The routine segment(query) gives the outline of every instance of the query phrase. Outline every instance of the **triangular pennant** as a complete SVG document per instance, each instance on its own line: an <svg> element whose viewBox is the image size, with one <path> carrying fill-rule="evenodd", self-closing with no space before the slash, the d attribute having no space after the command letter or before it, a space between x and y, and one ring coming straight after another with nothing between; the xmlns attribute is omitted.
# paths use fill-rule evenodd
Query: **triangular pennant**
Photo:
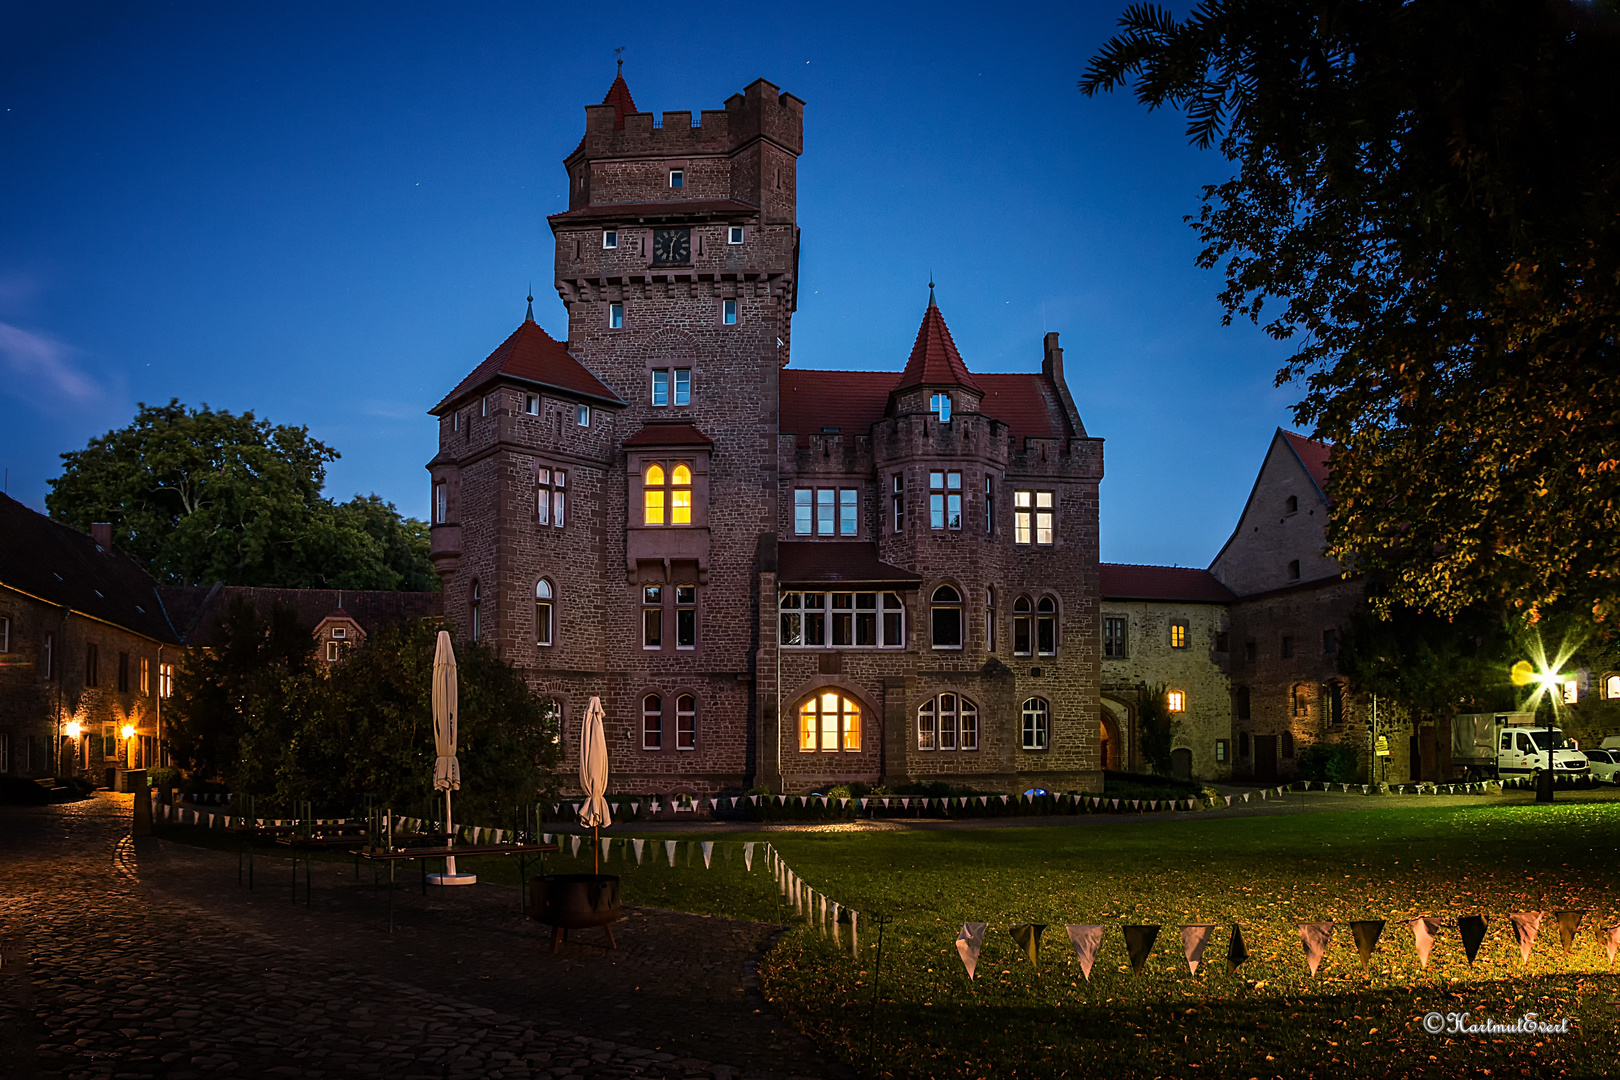
<svg viewBox="0 0 1620 1080"><path fill-rule="evenodd" d="M1120 800L1116 798L1112 800L1112 807L1116 812L1120 807Z"/></svg>
<svg viewBox="0 0 1620 1080"><path fill-rule="evenodd" d="M1408 921L1407 925L1413 931L1415 948L1419 958L1421 967L1427 967L1433 945L1439 933L1440 925L1437 920L1426 917L1419 917Z"/></svg>
<svg viewBox="0 0 1620 1080"><path fill-rule="evenodd" d="M1123 928L1130 964L1134 972L1139 974L1150 953L1160 927L1156 925L1128 925Z"/></svg>
<svg viewBox="0 0 1620 1080"><path fill-rule="evenodd" d="M675 856L678 844L678 841L665 841L664 845L669 866L673 868L675 864Z"/></svg>
<svg viewBox="0 0 1620 1080"><path fill-rule="evenodd" d="M1004 794L1000 796L1003 805L1008 805L1009 801L1009 797Z"/></svg>
<svg viewBox="0 0 1620 1080"><path fill-rule="evenodd" d="M1596 935L1598 942L1605 948L1609 964L1612 969L1617 952L1620 948L1620 923L1614 926L1598 929Z"/></svg>
<svg viewBox="0 0 1620 1080"><path fill-rule="evenodd" d="M743 849L745 865L745 870L751 872L754 850L756 845L755 842L744 842Z"/></svg>
<svg viewBox="0 0 1620 1080"><path fill-rule="evenodd" d="M1226 804L1229 808L1232 802L1233 796L1229 795L1224 796Z"/></svg>
<svg viewBox="0 0 1620 1080"><path fill-rule="evenodd" d="M1329 922L1298 925L1298 930L1311 975L1316 975L1332 935L1335 923Z"/></svg>
<svg viewBox="0 0 1620 1080"><path fill-rule="evenodd" d="M1067 925L1066 929L1085 978L1089 981L1090 974L1103 937L1104 926L1081 924L1079 925Z"/></svg>
<svg viewBox="0 0 1620 1080"><path fill-rule="evenodd" d="M1159 800L1150 800L1150 809L1157 812Z"/></svg>
<svg viewBox="0 0 1620 1080"><path fill-rule="evenodd" d="M757 806L758 804L759 797L757 794L747 796L752 804Z"/></svg>
<svg viewBox="0 0 1620 1080"><path fill-rule="evenodd" d="M604 862L609 861L612 841L610 838L603 837L600 842L601 844L601 857Z"/></svg>
<svg viewBox="0 0 1620 1080"><path fill-rule="evenodd" d="M902 798L901 800L902 808L909 809L911 800L908 798Z"/></svg>
<svg viewBox="0 0 1620 1080"><path fill-rule="evenodd" d="M622 803L613 803L611 806L611 812L616 817L620 815Z"/></svg>
<svg viewBox="0 0 1620 1080"><path fill-rule="evenodd" d="M704 841L702 844L702 851L705 868L707 869L711 868L711 861L714 844L710 841Z"/></svg>
<svg viewBox="0 0 1620 1080"><path fill-rule="evenodd" d="M632 815L633 815L639 812L640 801L633 801L629 804Z"/></svg>
<svg viewBox="0 0 1620 1080"><path fill-rule="evenodd" d="M1252 793L1245 792L1242 797L1244 802L1246 803L1250 801Z"/></svg>
<svg viewBox="0 0 1620 1080"><path fill-rule="evenodd" d="M1555 910L1553 914L1559 927L1561 943L1566 957L1570 954L1576 933L1585 913L1583 910Z"/></svg>
<svg viewBox="0 0 1620 1080"><path fill-rule="evenodd" d="M1516 941L1521 950L1521 961L1526 965L1544 918L1544 912L1531 912L1509 913L1510 925Z"/></svg>
<svg viewBox="0 0 1620 1080"><path fill-rule="evenodd" d="M838 801L841 809L846 808L848 803L850 801L848 797L840 797Z"/></svg>
<svg viewBox="0 0 1620 1080"><path fill-rule="evenodd" d="M1480 915L1461 916L1456 922L1463 941L1468 961L1472 965L1480 945L1483 941L1487 928L1486 921Z"/></svg>
<svg viewBox="0 0 1620 1080"><path fill-rule="evenodd" d="M1362 920L1349 923L1363 968L1366 968L1382 934L1385 924L1384 920Z"/></svg>
<svg viewBox="0 0 1620 1080"><path fill-rule="evenodd" d="M739 797L734 796L730 798L730 803L733 810L737 805L739 801Z"/></svg>
<svg viewBox="0 0 1620 1080"><path fill-rule="evenodd" d="M982 806L988 806L988 796L980 795L979 800Z"/></svg>
<svg viewBox="0 0 1620 1080"><path fill-rule="evenodd" d="M970 980L975 976L977 961L981 951L987 924L983 922L965 922L955 944Z"/></svg>
<svg viewBox="0 0 1620 1080"><path fill-rule="evenodd" d="M711 805L711 810L718 809L719 798L710 797L709 801Z"/></svg>
<svg viewBox="0 0 1620 1080"><path fill-rule="evenodd" d="M1013 939L1024 951L1030 962L1038 968L1038 956L1040 937L1045 928L1045 924L1021 924L1010 927L1010 933Z"/></svg>
<svg viewBox="0 0 1620 1080"><path fill-rule="evenodd" d="M1139 800L1134 800L1130 800L1130 806L1133 811L1137 810L1139 807Z"/></svg>
<svg viewBox="0 0 1620 1080"><path fill-rule="evenodd" d="M777 800L779 805L785 805L787 800L787 795L777 795Z"/></svg>
<svg viewBox="0 0 1620 1080"><path fill-rule="evenodd" d="M863 797L859 799L859 804L860 808L864 810L868 807L869 799Z"/></svg>
<svg viewBox="0 0 1620 1080"><path fill-rule="evenodd" d="M1240 965L1249 957L1239 926L1234 923L1229 941L1227 960L1228 974L1235 972Z"/></svg>
<svg viewBox="0 0 1620 1080"><path fill-rule="evenodd" d="M1268 796L1268 792L1266 790L1262 790L1259 792L1262 802L1266 800Z"/></svg>
<svg viewBox="0 0 1620 1080"><path fill-rule="evenodd" d="M641 839L633 839L632 843L634 854L635 863L639 866L642 862L645 840Z"/></svg>
<svg viewBox="0 0 1620 1080"><path fill-rule="evenodd" d="M1180 933L1185 958L1188 964L1190 974L1196 975L1203 958L1204 951L1217 926L1213 924L1189 924L1181 926Z"/></svg>
<svg viewBox="0 0 1620 1080"><path fill-rule="evenodd" d="M571 835L571 852L572 856L577 858L579 854L581 839L580 835L576 833Z"/></svg>

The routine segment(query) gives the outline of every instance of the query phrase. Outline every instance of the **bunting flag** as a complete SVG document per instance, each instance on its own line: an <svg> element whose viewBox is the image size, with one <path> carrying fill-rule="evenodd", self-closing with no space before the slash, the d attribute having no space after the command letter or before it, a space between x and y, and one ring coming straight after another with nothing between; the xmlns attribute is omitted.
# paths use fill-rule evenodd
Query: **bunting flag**
<svg viewBox="0 0 1620 1080"><path fill-rule="evenodd" d="M578 815L581 807L581 803L571 803L574 814Z"/></svg>
<svg viewBox="0 0 1620 1080"><path fill-rule="evenodd" d="M1332 936L1335 923L1329 922L1298 925L1298 930L1311 975L1316 975Z"/></svg>
<svg viewBox="0 0 1620 1080"><path fill-rule="evenodd" d="M1120 799L1112 799L1112 808L1116 811L1118 811L1120 807Z"/></svg>
<svg viewBox="0 0 1620 1080"><path fill-rule="evenodd" d="M1468 961L1472 965L1480 945L1483 941L1487 928L1486 921L1480 915L1461 916L1456 922L1463 941Z"/></svg>
<svg viewBox="0 0 1620 1080"><path fill-rule="evenodd" d="M614 817L620 816L621 808L621 803L614 803L610 805L612 813Z"/></svg>
<svg viewBox="0 0 1620 1080"><path fill-rule="evenodd" d="M734 796L730 798L731 806L734 810L739 802L739 797Z"/></svg>
<svg viewBox="0 0 1620 1080"><path fill-rule="evenodd" d="M1139 974L1150 952L1160 927L1156 925L1128 925L1123 928L1130 964L1134 972Z"/></svg>
<svg viewBox="0 0 1620 1080"><path fill-rule="evenodd" d="M909 809L910 805L910 798L902 798L901 800L902 808Z"/></svg>
<svg viewBox="0 0 1620 1080"><path fill-rule="evenodd" d="M860 809L864 810L868 807L869 799L863 797L859 799L859 805Z"/></svg>
<svg viewBox="0 0 1620 1080"><path fill-rule="evenodd" d="M1150 807L1153 811L1157 811L1158 807L1158 800L1152 800L1150 803Z"/></svg>
<svg viewBox="0 0 1620 1080"><path fill-rule="evenodd" d="M1426 917L1418 917L1407 922L1414 935L1415 948L1419 958L1421 967L1426 968L1429 962L1431 951L1441 926L1437 920Z"/></svg>
<svg viewBox="0 0 1620 1080"><path fill-rule="evenodd" d="M1130 800L1130 806L1133 811L1137 810L1139 805L1138 800Z"/></svg>
<svg viewBox="0 0 1620 1080"><path fill-rule="evenodd" d="M1559 927L1561 943L1566 956L1570 955L1576 934L1585 912L1581 910L1555 910L1553 913Z"/></svg>
<svg viewBox="0 0 1620 1080"><path fill-rule="evenodd" d="M643 852L645 841L642 839L633 839L632 843L634 851L634 857L636 865L641 865L643 857Z"/></svg>
<svg viewBox="0 0 1620 1080"><path fill-rule="evenodd" d="M956 942L956 947L970 980L975 977L977 961L981 952L987 924L983 922L965 922Z"/></svg>
<svg viewBox="0 0 1620 1080"><path fill-rule="evenodd" d="M850 801L848 797L839 797L839 804L841 809L845 809Z"/></svg>
<svg viewBox="0 0 1620 1080"><path fill-rule="evenodd" d="M1066 929L1085 978L1089 981L1091 971L1103 937L1104 927L1100 925L1067 925Z"/></svg>
<svg viewBox="0 0 1620 1080"><path fill-rule="evenodd" d="M637 814L639 811L640 801L633 801L629 804L632 815Z"/></svg>
<svg viewBox="0 0 1620 1080"><path fill-rule="evenodd" d="M1009 797L1004 794L1000 796L1003 805L1008 805L1009 801Z"/></svg>
<svg viewBox="0 0 1620 1080"><path fill-rule="evenodd" d="M988 797L982 795L978 797L980 802L981 802L981 806L988 806Z"/></svg>
<svg viewBox="0 0 1620 1080"><path fill-rule="evenodd" d="M580 835L576 833L571 835L571 853L573 857L577 858L579 854L581 839Z"/></svg>
<svg viewBox="0 0 1620 1080"><path fill-rule="evenodd" d="M650 812L654 814L658 813L661 807L660 802L656 799L652 799L650 805Z"/></svg>
<svg viewBox="0 0 1620 1080"><path fill-rule="evenodd" d="M1359 954L1363 969L1368 966L1371 955L1376 951L1378 942L1385 927L1384 920L1363 920L1350 922L1353 938Z"/></svg>
<svg viewBox="0 0 1620 1080"><path fill-rule="evenodd" d="M1032 964L1038 968L1038 955L1040 938L1045 928L1045 924L1020 924L1010 927L1010 934L1015 942L1022 948Z"/></svg>
<svg viewBox="0 0 1620 1080"><path fill-rule="evenodd" d="M1620 924L1610 927L1598 929L1596 935L1598 942L1605 948L1609 964L1612 969L1617 951L1620 947Z"/></svg>
<svg viewBox="0 0 1620 1080"><path fill-rule="evenodd" d="M1521 960L1523 964L1527 963L1544 918L1544 912L1509 913L1510 925L1516 941L1521 950Z"/></svg>
<svg viewBox="0 0 1620 1080"><path fill-rule="evenodd" d="M1217 926L1213 924L1186 924L1179 929L1185 958L1188 964L1190 974L1196 975L1199 967L1203 961L1204 951Z"/></svg>
<svg viewBox="0 0 1620 1080"><path fill-rule="evenodd" d="M756 806L758 805L759 796L756 794L747 796L752 804Z"/></svg>
<svg viewBox="0 0 1620 1080"><path fill-rule="evenodd" d="M1100 805L1101 799L1097 797L1091 797L1091 806L1093 810L1097 809Z"/></svg>
<svg viewBox="0 0 1620 1080"><path fill-rule="evenodd" d="M675 857L678 841L665 841L664 845L669 866L673 868L675 864Z"/></svg>
<svg viewBox="0 0 1620 1080"><path fill-rule="evenodd" d="M704 841L701 845L705 868L710 870L711 866L711 860L714 844L710 841Z"/></svg>
<svg viewBox="0 0 1620 1080"><path fill-rule="evenodd" d="M755 842L745 842L743 845L743 851L746 871L751 872L753 858L755 846Z"/></svg>
<svg viewBox="0 0 1620 1080"><path fill-rule="evenodd" d="M603 862L609 861L612 840L604 836L601 840L601 857Z"/></svg>
<svg viewBox="0 0 1620 1080"><path fill-rule="evenodd" d="M1235 972L1239 966L1247 960L1248 954L1241 932L1240 926L1234 923L1229 941L1227 960L1228 974Z"/></svg>
<svg viewBox="0 0 1620 1080"><path fill-rule="evenodd" d="M1244 802L1246 803L1250 801L1252 793L1245 792L1242 797Z"/></svg>
<svg viewBox="0 0 1620 1080"><path fill-rule="evenodd" d="M710 797L709 801L711 804L711 810L714 810L718 808L719 798Z"/></svg>
<svg viewBox="0 0 1620 1080"><path fill-rule="evenodd" d="M1265 790L1261 790L1259 793L1263 801L1267 800L1268 792Z"/></svg>
<svg viewBox="0 0 1620 1080"><path fill-rule="evenodd" d="M787 795L777 795L776 797L779 805L785 805L787 799Z"/></svg>
<svg viewBox="0 0 1620 1080"><path fill-rule="evenodd" d="M1227 807L1230 807L1232 802L1233 796L1229 795L1224 796L1225 802Z"/></svg>

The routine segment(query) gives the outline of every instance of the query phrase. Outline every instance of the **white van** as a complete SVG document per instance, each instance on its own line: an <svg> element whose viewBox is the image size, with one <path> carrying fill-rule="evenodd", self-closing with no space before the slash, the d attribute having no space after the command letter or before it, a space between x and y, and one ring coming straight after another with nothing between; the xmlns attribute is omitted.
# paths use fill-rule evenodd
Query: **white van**
<svg viewBox="0 0 1620 1080"><path fill-rule="evenodd" d="M1545 769L1548 761L1547 747L1555 735L1561 748L1565 743L1561 730L1542 727L1509 726L1498 730L1497 770L1500 777L1533 777ZM1554 774L1578 777L1587 775L1589 766L1585 755L1577 750L1560 748L1552 752Z"/></svg>

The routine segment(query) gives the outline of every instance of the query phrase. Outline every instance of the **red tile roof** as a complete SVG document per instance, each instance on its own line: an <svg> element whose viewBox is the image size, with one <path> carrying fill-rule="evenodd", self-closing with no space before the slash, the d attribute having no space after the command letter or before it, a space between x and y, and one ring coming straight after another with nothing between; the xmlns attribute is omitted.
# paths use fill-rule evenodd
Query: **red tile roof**
<svg viewBox="0 0 1620 1080"><path fill-rule="evenodd" d="M646 220L670 217L705 217L713 219L734 220L758 216L759 208L747 202L730 198L698 200L675 200L629 203L596 203L549 215L548 221L589 219L615 221Z"/></svg>
<svg viewBox="0 0 1620 1080"><path fill-rule="evenodd" d="M1327 499L1327 487L1331 472L1331 447L1324 443L1311 440L1294 433L1279 429L1281 433L1319 489L1325 499Z"/></svg>
<svg viewBox="0 0 1620 1080"><path fill-rule="evenodd" d="M1236 599L1235 594L1205 569L1133 564L1101 563L1101 594L1105 599L1122 600L1209 603L1226 603Z"/></svg>
<svg viewBox="0 0 1620 1080"><path fill-rule="evenodd" d="M622 400L573 357L565 348L530 319L526 319L497 349L457 385L455 389L428 412L437 416L463 395L470 394L501 376L615 404L623 404Z"/></svg>
<svg viewBox="0 0 1620 1080"><path fill-rule="evenodd" d="M603 100L603 104L613 104L616 110L616 128L623 130L625 117L638 111L622 74L622 65L619 72Z"/></svg>
<svg viewBox="0 0 1620 1080"><path fill-rule="evenodd" d="M882 562L878 557L876 544L869 542L829 541L783 541L778 544L778 585L843 584L881 584L899 587L914 586L920 583L922 575Z"/></svg>
<svg viewBox="0 0 1620 1080"><path fill-rule="evenodd" d="M921 386L961 386L975 390L979 390L961 357L940 311L931 294L911 355L895 388L896 392Z"/></svg>
<svg viewBox="0 0 1620 1080"><path fill-rule="evenodd" d="M625 440L622 445L626 447L636 447L713 446L712 440L688 421L650 421L634 434Z"/></svg>
<svg viewBox="0 0 1620 1080"><path fill-rule="evenodd" d="M810 435L822 433L823 428L834 427L844 436L869 435L872 426L886 416L890 393L895 387L897 377L893 372L839 371L785 368L780 375L780 431L797 434L799 446L808 446ZM1042 373L1004 373L977 375L984 396L980 408L985 415L1009 425L1015 438L1066 438L1070 429L1054 388Z"/></svg>

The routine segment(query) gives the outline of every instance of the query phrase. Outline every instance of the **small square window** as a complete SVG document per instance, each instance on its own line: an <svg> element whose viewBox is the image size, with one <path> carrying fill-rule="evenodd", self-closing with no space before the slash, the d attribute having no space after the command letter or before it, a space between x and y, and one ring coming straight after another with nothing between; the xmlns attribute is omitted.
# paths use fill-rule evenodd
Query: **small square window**
<svg viewBox="0 0 1620 1080"><path fill-rule="evenodd" d="M1225 739L1217 739L1215 745L1215 754L1216 762L1222 764L1227 763L1229 756L1229 741Z"/></svg>
<svg viewBox="0 0 1620 1080"><path fill-rule="evenodd" d="M684 187L684 169L671 169L669 175L669 186L673 189L679 189Z"/></svg>
<svg viewBox="0 0 1620 1080"><path fill-rule="evenodd" d="M331 630L331 638L340 640L346 639L346 627L333 627Z"/></svg>
<svg viewBox="0 0 1620 1080"><path fill-rule="evenodd" d="M610 250L618 248L618 235L617 230L608 229L603 231L602 248Z"/></svg>
<svg viewBox="0 0 1620 1080"><path fill-rule="evenodd" d="M1186 649L1189 644L1189 623L1185 620L1172 620L1169 625L1169 644L1172 649Z"/></svg>
<svg viewBox="0 0 1620 1080"><path fill-rule="evenodd" d="M525 405L524 407L526 415L539 416L539 395L529 394L525 396Z"/></svg>
<svg viewBox="0 0 1620 1080"><path fill-rule="evenodd" d="M576 407L576 425L583 427L589 427L591 420L591 411L590 406L583 404L578 404Z"/></svg>
<svg viewBox="0 0 1620 1080"><path fill-rule="evenodd" d="M735 325L737 322L737 301L733 299L728 299L723 301L723 321L725 325Z"/></svg>
<svg viewBox="0 0 1620 1080"><path fill-rule="evenodd" d="M690 369L676 369L673 373L673 393L672 400L674 405L679 406L688 405L690 401L691 373Z"/></svg>
<svg viewBox="0 0 1620 1080"><path fill-rule="evenodd" d="M1166 695L1167 701L1167 711L1174 713L1185 712L1185 705L1186 701L1184 692L1179 690L1169 690Z"/></svg>
<svg viewBox="0 0 1620 1080"><path fill-rule="evenodd" d="M623 327L624 318L623 303L610 303L609 308L609 324L610 328L617 329Z"/></svg>
<svg viewBox="0 0 1620 1080"><path fill-rule="evenodd" d="M656 407L667 406L669 402L669 383L670 379L668 370L657 370L652 373L651 404Z"/></svg>
<svg viewBox="0 0 1620 1080"><path fill-rule="evenodd" d="M728 230L728 243L734 245L741 245L744 241L744 228L740 226L731 226Z"/></svg>

